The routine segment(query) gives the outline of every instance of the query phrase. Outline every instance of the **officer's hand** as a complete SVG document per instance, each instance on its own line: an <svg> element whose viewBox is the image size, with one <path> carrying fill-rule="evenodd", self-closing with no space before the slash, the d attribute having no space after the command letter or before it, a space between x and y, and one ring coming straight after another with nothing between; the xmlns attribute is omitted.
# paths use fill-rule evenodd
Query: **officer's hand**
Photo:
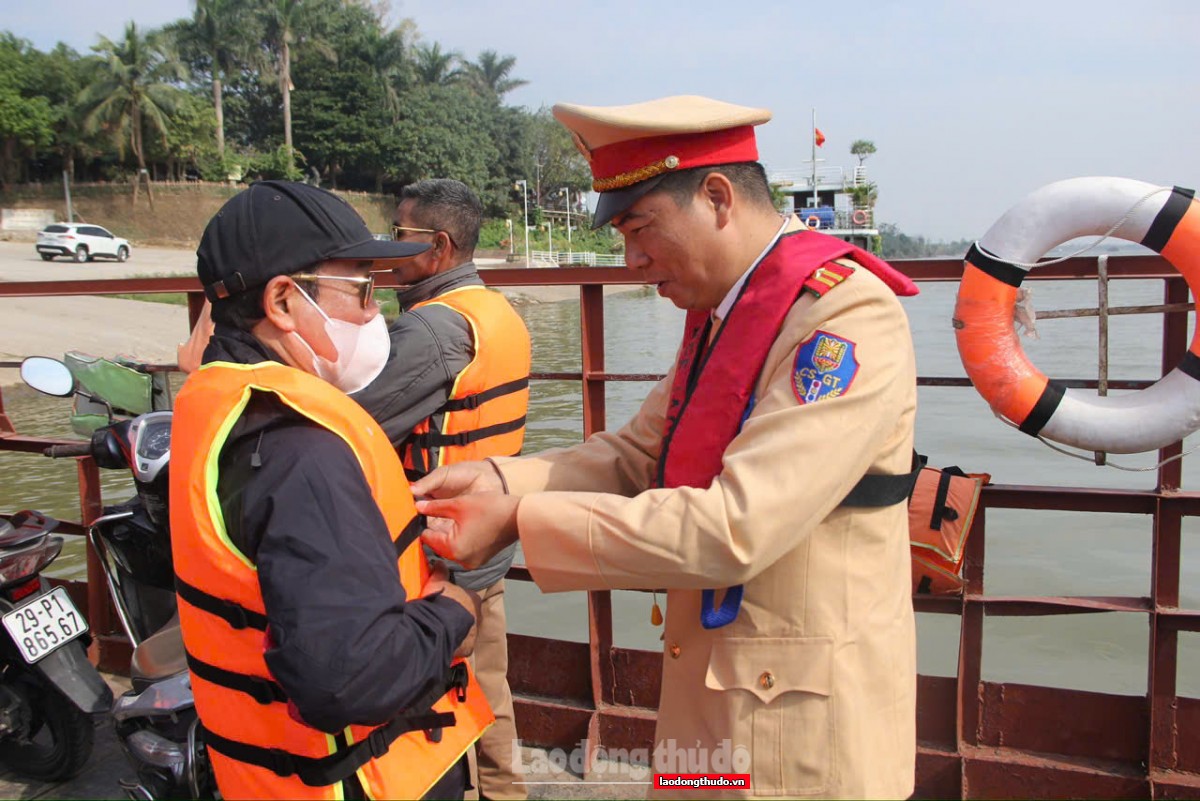
<svg viewBox="0 0 1200 801"><path fill-rule="evenodd" d="M517 541L518 535L516 514L520 498L494 493L466 495L446 500L424 500L416 502L418 512L433 518L422 534L422 540L441 556L473 569L487 562L502 550Z"/></svg>
<svg viewBox="0 0 1200 801"><path fill-rule="evenodd" d="M438 468L410 486L412 493L415 497L438 498L453 498L461 495L486 492L497 493L505 493L505 487L494 464L486 461L465 462Z"/></svg>
<svg viewBox="0 0 1200 801"><path fill-rule="evenodd" d="M477 635L478 622L481 612L481 600L476 593L450 582L448 569L445 563L440 561L432 563L430 576L422 590L421 598L440 593L459 604L472 615L474 623L454 654L455 658L467 657L473 652Z"/></svg>

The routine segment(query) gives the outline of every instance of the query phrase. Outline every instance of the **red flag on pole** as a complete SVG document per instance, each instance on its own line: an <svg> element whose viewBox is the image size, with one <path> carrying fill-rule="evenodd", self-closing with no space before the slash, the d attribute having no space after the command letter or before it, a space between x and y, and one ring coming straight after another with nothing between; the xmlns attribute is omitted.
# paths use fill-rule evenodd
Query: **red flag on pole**
<svg viewBox="0 0 1200 801"><path fill-rule="evenodd" d="M826 138L819 128L814 128L814 135L815 145L818 147L823 146L826 140Z"/></svg>

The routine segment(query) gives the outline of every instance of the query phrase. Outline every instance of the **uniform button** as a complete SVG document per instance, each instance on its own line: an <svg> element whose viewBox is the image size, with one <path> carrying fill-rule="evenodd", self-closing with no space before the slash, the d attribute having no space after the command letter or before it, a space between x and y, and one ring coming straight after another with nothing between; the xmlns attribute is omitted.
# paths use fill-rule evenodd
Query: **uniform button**
<svg viewBox="0 0 1200 801"><path fill-rule="evenodd" d="M764 671L761 675L759 679L760 684L763 689L768 690L772 689L775 683L775 679L773 675L770 671Z"/></svg>
<svg viewBox="0 0 1200 801"><path fill-rule="evenodd" d="M671 658L678 659L681 653L681 649L679 645L673 642L669 647L669 651Z"/></svg>

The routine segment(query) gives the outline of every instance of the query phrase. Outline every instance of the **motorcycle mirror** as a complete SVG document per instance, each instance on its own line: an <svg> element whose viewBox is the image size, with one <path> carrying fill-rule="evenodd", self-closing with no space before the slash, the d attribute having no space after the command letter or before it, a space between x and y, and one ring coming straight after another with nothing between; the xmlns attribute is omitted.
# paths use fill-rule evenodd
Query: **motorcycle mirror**
<svg viewBox="0 0 1200 801"><path fill-rule="evenodd" d="M68 367L60 361L47 357L33 356L23 360L20 367L20 376L25 383L36 390L48 395L60 397L70 397L75 389L75 380Z"/></svg>

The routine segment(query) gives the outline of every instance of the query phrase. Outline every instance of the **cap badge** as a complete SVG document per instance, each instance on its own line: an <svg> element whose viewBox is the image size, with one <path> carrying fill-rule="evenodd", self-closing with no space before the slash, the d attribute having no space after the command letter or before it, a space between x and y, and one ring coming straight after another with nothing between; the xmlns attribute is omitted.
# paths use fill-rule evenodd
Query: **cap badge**
<svg viewBox="0 0 1200 801"><path fill-rule="evenodd" d="M593 180L593 190L597 192L607 192L625 188L649 179L679 167L681 159L674 155L669 155L663 159L648 165L607 178Z"/></svg>

